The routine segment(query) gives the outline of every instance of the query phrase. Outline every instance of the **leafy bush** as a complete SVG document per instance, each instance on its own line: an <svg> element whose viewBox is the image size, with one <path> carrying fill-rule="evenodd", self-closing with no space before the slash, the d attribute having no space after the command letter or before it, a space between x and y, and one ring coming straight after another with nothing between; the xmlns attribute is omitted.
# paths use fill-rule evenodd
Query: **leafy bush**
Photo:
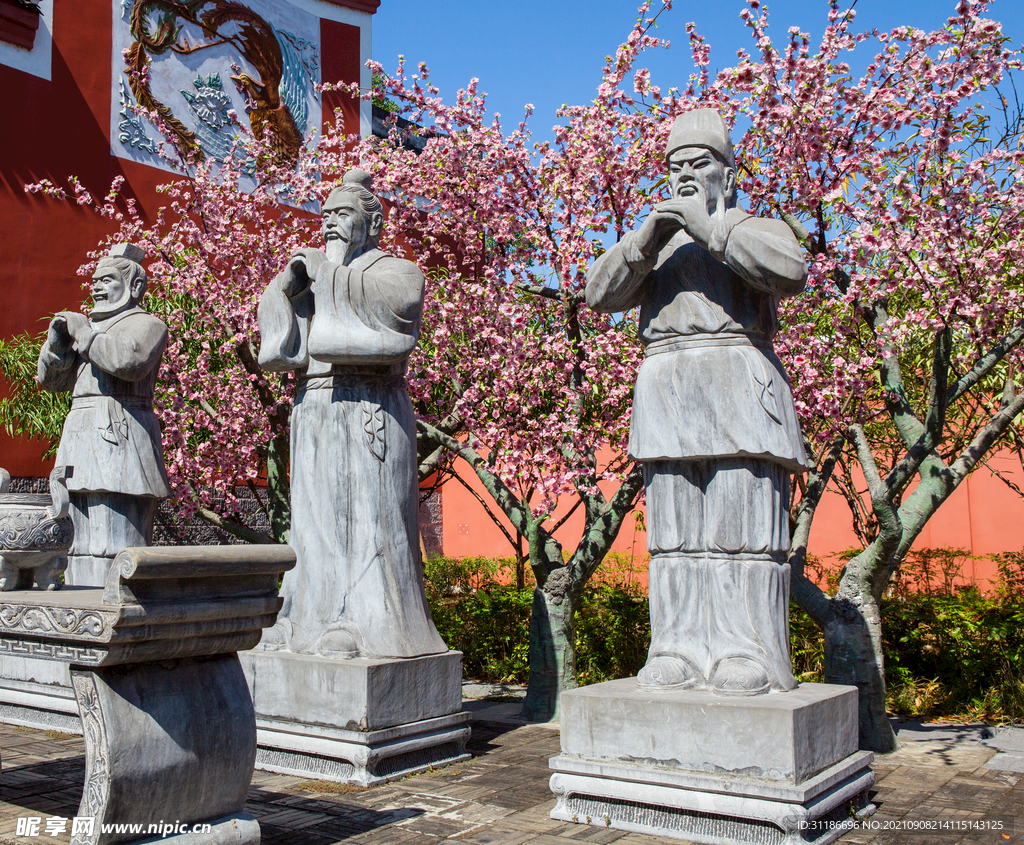
<svg viewBox="0 0 1024 845"><path fill-rule="evenodd" d="M463 675L486 682L525 683L529 676L528 657L529 622L534 586L529 571L524 589L515 588L515 560L453 559L440 557L425 563L426 594L439 632L451 648L463 651ZM649 643L649 609L646 594L629 574L633 569L613 563L608 572L588 583L576 615L577 637L577 673L581 685L635 675L644 663Z"/></svg>
<svg viewBox="0 0 1024 845"><path fill-rule="evenodd" d="M1024 603L1019 595L986 597L970 586L944 595L917 594L885 600L882 610L887 684L890 710L917 716L957 716L967 719L1024 721Z"/></svg>
<svg viewBox="0 0 1024 845"><path fill-rule="evenodd" d="M882 604L889 711L919 717L999 721L1024 719L1024 551L998 556L1000 579L990 597L963 585L960 573L967 554L961 550L937 549L913 553ZM435 558L425 565L427 594L437 627L449 646L464 652L464 676L490 682L525 683L528 677L528 634L533 585L529 572L524 589L515 588L515 560ZM649 604L639 573L644 567L626 555L609 560L586 587L576 618L578 681L583 685L635 675L644 664L650 639ZM796 676L802 682L821 682L824 664L823 635L808 615L793 603L790 613L791 652Z"/></svg>

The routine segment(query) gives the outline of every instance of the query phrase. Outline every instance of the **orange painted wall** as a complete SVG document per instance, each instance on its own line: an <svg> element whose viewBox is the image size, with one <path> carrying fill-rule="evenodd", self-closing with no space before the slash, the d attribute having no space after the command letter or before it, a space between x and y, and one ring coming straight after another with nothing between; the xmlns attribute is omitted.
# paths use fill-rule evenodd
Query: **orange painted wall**
<svg viewBox="0 0 1024 845"><path fill-rule="evenodd" d="M1024 549L1024 500L983 466L962 484L929 522L915 545L916 549L945 547L965 549L979 556ZM459 482L452 480L442 487L443 548L446 555L454 557L508 557L513 555L512 548L476 499ZM820 504L812 527L809 552L826 559L858 545L845 499L837 492L829 490ZM613 545L613 551L642 561L647 557L646 536L631 513ZM1024 472L1017 457L1009 452L993 456L988 463L1024 489ZM996 575L996 566L990 559L968 561L964 569L966 578L984 588ZM583 515L578 510L555 535L567 552L573 551L582 531ZM486 499L487 495L476 476L468 473L462 476L477 493ZM556 521L571 504L567 499L555 513ZM607 497L614 489L613 485L601 485Z"/></svg>
<svg viewBox="0 0 1024 845"><path fill-rule="evenodd" d="M85 187L98 197L105 195L115 175L126 178L122 196L133 198L149 221L162 203L154 189L170 179L168 173L110 155L111 0L55 0L51 80L42 79L0 63L0 90L4 91L0 124L0 267L4 296L0 316L0 339L27 331L37 334L55 311L78 307L84 298L82 278L75 274L88 252L115 229L111 222L74 205L24 193L23 185L45 179L65 187L67 176L78 175ZM321 32L323 79L358 83L362 62L359 27L322 19ZM40 460L42 445L0 434L0 464L15 476L46 476L51 468ZM348 133L359 133L359 111L349 97L332 93L323 105L325 122L340 106ZM372 12L376 9L376 0L343 0L337 4Z"/></svg>

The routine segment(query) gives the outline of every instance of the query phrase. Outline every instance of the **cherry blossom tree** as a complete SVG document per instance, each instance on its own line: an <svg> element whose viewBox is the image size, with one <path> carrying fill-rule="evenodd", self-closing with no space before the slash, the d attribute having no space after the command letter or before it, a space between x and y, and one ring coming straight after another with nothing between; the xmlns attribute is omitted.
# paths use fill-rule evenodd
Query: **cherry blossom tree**
<svg viewBox="0 0 1024 845"><path fill-rule="evenodd" d="M310 212L330 186L323 182L312 151L304 151L296 169L279 162L268 139L257 141L242 134L235 155L226 162L201 161L168 145L164 158L176 168L178 176L159 189L169 201L152 222L143 221L133 202L119 200L120 179L115 181L108 196L99 201L75 178L66 189L46 181L25 188L90 208L111 220L113 233L78 271L87 278L108 244L131 240L146 249L150 285L145 306L165 320L171 333L158 380L155 407L163 425L165 459L178 510L183 518L198 516L248 542L286 542L290 518L287 476L291 401L289 378L263 374L256 362L258 342L255 305L264 288L295 250L319 238L319 225ZM256 496L266 511L272 532L265 533L247 522L237 496L240 488L256 489L265 485L268 497ZM160 127L160 116L147 115Z"/></svg>
<svg viewBox="0 0 1024 845"><path fill-rule="evenodd" d="M817 460L793 506L793 595L825 632L826 681L855 684L861 691L861 747L884 752L897 747L886 713L879 603L890 579L931 517L959 484L1005 436L1024 407L1024 393L1016 384L1024 327L1018 259L1024 207L1021 108L1000 94L1021 62L996 23L986 19L987 3L961 0L943 29L929 33L907 26L888 32L854 33L853 14L831 3L824 37L813 51L807 34L793 28L779 48L769 36L767 11L751 0L744 16L758 51L712 79L697 78L694 93L749 127L739 143L740 181L753 211L785 218L807 248L812 271L806 294L785 304L776 348L792 375L807 440ZM830 597L803 573L811 521L825 487L833 478L846 496L865 548L846 565L836 593ZM694 35L695 61L706 69L708 57ZM855 466L866 480L867 490L858 488ZM864 71L853 71L854 51Z"/></svg>
<svg viewBox="0 0 1024 845"><path fill-rule="evenodd" d="M695 71L680 89L659 88L637 63L643 51L664 46L651 29L672 3L664 0L654 16L643 2L636 25L604 68L593 103L561 109L551 142L533 143L526 116L509 132L487 109L476 79L445 104L424 66L388 75L375 64L375 88L360 95L398 106L389 139L347 139L331 130L289 170L254 144L255 165L188 163L183 177L168 186L169 209L150 226L110 201L101 205L120 229L110 240L136 240L150 251L154 294L174 336L158 395L172 480L181 504L251 540L263 539L241 522L233 490L267 476L275 537L283 540L287 524L287 427L291 384L260 373L254 364L255 300L293 249L317 241L309 211L354 163L370 170L389 209L384 246L430 270L421 346L410 362L410 387L420 418L422 478L435 471L447 453L466 463L528 546L537 585L531 621L529 719L557 716L557 694L575 684L573 614L583 586L602 560L642 486L640 471L625 458L631 392L641 355L634 315L595 315L582 306L586 270L605 245L636 226L663 194L663 148L671 120L685 109L712 104L734 125L741 190L752 213L786 219L806 247L811 270L807 292L785 302L776 349L788 366L815 469L797 482L793 508L793 593L825 632L827 680L861 688L861 746L887 752L895 743L885 715L879 603L889 580L931 515L1013 426L1024 402L1016 383L1024 321L1017 268L1023 201L1020 108L1000 93L1020 63L981 0L962 0L942 30L855 33L853 12L823 3L826 31L817 45L795 28L776 46L758 0L742 11L755 48L712 79L709 47L692 26L687 29ZM836 594L829 596L802 571L815 507L830 482L846 494L865 550L846 565ZM586 527L569 555L554 538L554 506L561 497L583 509Z"/></svg>
<svg viewBox="0 0 1024 845"><path fill-rule="evenodd" d="M562 109L553 142L535 147L531 166L524 147L525 123L501 141L497 122L485 126L475 87L459 93L454 107L443 106L424 66L409 80L401 66L386 91L435 136L417 159L392 144L368 156L397 192L414 195L433 225L417 246L448 257L446 282L472 275L512 296L521 291L558 302L577 364L565 353L566 401L529 439L508 438L523 422L505 417L480 417L489 399L497 407L531 379L477 381L493 349L495 366L515 359L492 336L471 363L433 358L434 379L455 372L452 395L424 416L423 432L468 461L517 528L546 540L532 521L546 516L544 505L528 508L509 488L552 493L593 479L575 459L573 444L584 442L586 397L605 360L618 360L615 379L627 379L637 362L626 351L604 353L598 341L629 336L629 318L611 322L576 309L586 267L600 249L598 238L622 235L660 194L660 153L672 116L697 105L714 105L735 125L741 187L752 212L786 219L807 249L811 272L807 293L786 301L776 349L789 365L815 470L799 482L793 508L794 594L825 632L827 680L861 688L861 746L884 752L896 746L886 716L879 604L886 586L928 519L1012 427L1024 404L1014 380L1024 328L1017 270L1022 205L1021 110L999 92L1021 63L982 2L959 2L944 28L930 34L908 26L889 32L855 33L853 12L829 3L824 37L812 51L810 36L793 28L778 49L769 35L767 10L751 0L743 14L757 51L711 79L709 47L692 26L688 29L695 70L685 90L662 90L635 63L642 50L656 45L644 3L637 26L607 66L592 105ZM824 488L832 479L846 495L866 546L846 567L835 595L829 596L803 573L810 526ZM531 565L546 557L556 565L540 569L534 619L552 625L563 579L573 584L574 571L531 538ZM622 420L612 383L603 395L608 442L622 446ZM448 309L473 307L453 292L438 300ZM525 215L507 204L516 193L532 201ZM450 432L437 432L440 407L449 413ZM559 344L545 345L546 361L558 361ZM467 312L455 325L478 325L479 316ZM855 466L867 481L867 490L857 489ZM473 433L469 441L451 436L459 430ZM519 454L520 443L541 444Z"/></svg>

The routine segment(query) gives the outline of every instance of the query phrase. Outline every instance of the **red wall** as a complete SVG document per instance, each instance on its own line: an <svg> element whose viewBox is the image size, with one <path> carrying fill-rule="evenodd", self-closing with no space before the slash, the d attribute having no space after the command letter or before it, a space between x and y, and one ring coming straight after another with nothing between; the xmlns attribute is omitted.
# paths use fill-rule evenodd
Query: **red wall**
<svg viewBox="0 0 1024 845"><path fill-rule="evenodd" d="M3 115L0 121L0 267L3 273L4 306L0 311L0 339L26 331L37 333L55 311L79 307L85 296L81 286L88 280L75 274L89 252L116 228L113 223L75 205L24 193L24 184L47 179L64 188L68 176L75 175L95 197L105 196L115 175L126 178L122 196L133 198L149 220L161 204L154 187L169 180L170 174L110 155L112 15L110 0L56 0L53 27L52 79L48 81L0 64ZM357 83L361 66L359 28L323 19L321 25L323 78ZM42 445L0 434L0 464L15 476L45 476L51 467L40 460ZM325 120L333 117L334 106L342 106L346 132L359 132L358 107L348 97L333 95L323 108Z"/></svg>

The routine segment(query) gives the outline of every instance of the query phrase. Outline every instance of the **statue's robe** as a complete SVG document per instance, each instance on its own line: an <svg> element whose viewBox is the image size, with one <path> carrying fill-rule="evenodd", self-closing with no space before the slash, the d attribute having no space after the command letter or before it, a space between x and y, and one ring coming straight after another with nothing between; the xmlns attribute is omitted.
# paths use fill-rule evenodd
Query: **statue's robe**
<svg viewBox="0 0 1024 845"><path fill-rule="evenodd" d="M751 217L735 207L716 223L715 243L705 248L680 229L656 256L643 256L631 232L599 258L588 273L586 300L596 311L619 312L640 306L639 329L646 355L636 380L628 455L645 465L652 627L650 659L662 655L681 658L708 682L722 659L750 656L766 667L772 688L787 689L795 686L788 655L788 529L789 473L808 467L790 384L772 347L779 298L801 292L807 275L800 245L785 222Z"/></svg>
<svg viewBox="0 0 1024 845"><path fill-rule="evenodd" d="M418 533L418 491L414 416L404 377L407 360L417 341L424 294L424 277L414 264L374 249L357 257L347 266L330 263L321 251L309 248L296 254L305 261L311 284L290 298L281 284L290 267L271 283L260 300L258 318L261 333L260 366L269 371L296 371L298 386L291 424L291 544L297 554L297 566L283 578L279 644L294 652L346 657L410 657L448 651L432 622L424 592Z"/></svg>
<svg viewBox="0 0 1024 845"><path fill-rule="evenodd" d="M152 406L160 360L168 339L167 326L159 319L136 306L108 318L91 320L89 334L66 351L57 351L47 340L38 358L37 379L41 387L52 392L71 391L72 403L64 424L55 463L73 468L66 484L71 496L75 536L69 555L68 584L102 586L112 558L125 547L149 544L157 500L171 495L163 455L160 424Z"/></svg>

